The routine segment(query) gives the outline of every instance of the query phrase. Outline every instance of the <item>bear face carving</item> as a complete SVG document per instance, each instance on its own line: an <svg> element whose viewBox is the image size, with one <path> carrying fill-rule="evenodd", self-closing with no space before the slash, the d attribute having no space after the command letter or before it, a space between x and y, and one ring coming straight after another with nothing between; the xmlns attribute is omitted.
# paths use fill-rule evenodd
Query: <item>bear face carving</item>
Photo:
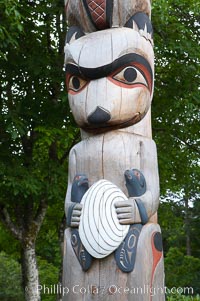
<svg viewBox="0 0 200 301"><path fill-rule="evenodd" d="M136 31L128 28L120 28L116 29L110 29L83 36L72 42L73 38L65 45L66 82L69 95L69 101L72 112L77 123L80 127L87 131L107 131L112 129L123 128L134 124L140 121L148 111L151 104L153 93L154 71L154 55L151 43Z"/></svg>

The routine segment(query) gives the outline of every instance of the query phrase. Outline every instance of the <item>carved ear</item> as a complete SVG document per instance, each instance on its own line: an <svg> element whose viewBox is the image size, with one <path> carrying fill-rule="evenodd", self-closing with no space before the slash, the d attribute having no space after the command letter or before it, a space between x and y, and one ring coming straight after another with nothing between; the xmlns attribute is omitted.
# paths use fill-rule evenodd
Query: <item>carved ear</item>
<svg viewBox="0 0 200 301"><path fill-rule="evenodd" d="M70 27L67 33L66 37L65 44L67 43L69 44L73 42L81 37L85 35L85 33L77 26L74 26Z"/></svg>
<svg viewBox="0 0 200 301"><path fill-rule="evenodd" d="M153 36L153 28L151 22L149 18L145 13L139 12L138 12L129 19L125 25L125 27L126 27L139 30L140 34L144 37L152 42Z"/></svg>

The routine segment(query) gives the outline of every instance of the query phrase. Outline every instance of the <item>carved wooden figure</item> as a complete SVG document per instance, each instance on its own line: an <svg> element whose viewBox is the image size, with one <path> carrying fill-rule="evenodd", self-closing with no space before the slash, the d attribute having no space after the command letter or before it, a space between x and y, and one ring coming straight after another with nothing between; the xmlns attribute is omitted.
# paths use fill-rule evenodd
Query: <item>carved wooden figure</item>
<svg viewBox="0 0 200 301"><path fill-rule="evenodd" d="M157 223L156 214L159 204L159 183L156 147L151 135L151 113L150 108L153 95L154 81L154 59L152 33L152 28L150 20L150 2L135 0L118 1L100 0L68 0L66 4L67 15L71 26L67 34L65 50L66 82L71 110L77 123L81 129L82 141L72 148L69 158L69 176L65 207L68 227L65 232L65 246L63 275L64 301L94 300L151 301L164 301L164 276L162 242L160 227ZM95 15L102 11L101 18Z"/></svg>
<svg viewBox="0 0 200 301"><path fill-rule="evenodd" d="M102 30L113 27L123 27L132 16L137 13L140 12L147 14L150 18L151 12L151 4L150 0L125 0L121 1L117 0L65 0L65 8L69 26L79 26L83 31L88 32L93 32L98 30Z"/></svg>

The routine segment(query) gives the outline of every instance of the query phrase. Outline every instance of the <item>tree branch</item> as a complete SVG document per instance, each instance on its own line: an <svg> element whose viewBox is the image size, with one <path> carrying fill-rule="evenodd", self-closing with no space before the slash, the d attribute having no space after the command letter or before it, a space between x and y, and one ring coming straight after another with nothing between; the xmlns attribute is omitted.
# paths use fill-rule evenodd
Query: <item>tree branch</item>
<svg viewBox="0 0 200 301"><path fill-rule="evenodd" d="M47 208L48 206L45 200L41 200L35 216L33 220L31 221L30 222L28 229L24 234L23 238L23 242L25 246L29 246L34 244L41 227L46 214Z"/></svg>
<svg viewBox="0 0 200 301"><path fill-rule="evenodd" d="M47 202L45 201L47 200L41 200L41 202L40 203L34 219L34 220L37 224L41 226L42 223L45 217L48 206Z"/></svg>
<svg viewBox="0 0 200 301"><path fill-rule="evenodd" d="M12 221L9 213L5 207L3 207L0 212L0 218L2 222L15 238L21 241L22 239L22 231L20 230L19 229Z"/></svg>

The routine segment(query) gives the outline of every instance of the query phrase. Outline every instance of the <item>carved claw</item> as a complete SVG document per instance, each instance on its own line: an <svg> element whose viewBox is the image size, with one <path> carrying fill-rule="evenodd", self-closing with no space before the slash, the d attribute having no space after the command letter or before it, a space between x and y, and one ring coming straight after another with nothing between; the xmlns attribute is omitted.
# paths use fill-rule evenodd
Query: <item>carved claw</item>
<svg viewBox="0 0 200 301"><path fill-rule="evenodd" d="M84 247L80 239L79 233L78 230L72 230L71 239L71 243L75 253L83 270L86 271L91 267L92 262L92 258L93 258L87 251Z"/></svg>
<svg viewBox="0 0 200 301"><path fill-rule="evenodd" d="M129 231L126 237L122 243L115 252L115 258L117 265L120 269L122 271L128 273L133 271L135 264L137 247L139 236L142 228L142 224L136 224L131 226Z"/></svg>

